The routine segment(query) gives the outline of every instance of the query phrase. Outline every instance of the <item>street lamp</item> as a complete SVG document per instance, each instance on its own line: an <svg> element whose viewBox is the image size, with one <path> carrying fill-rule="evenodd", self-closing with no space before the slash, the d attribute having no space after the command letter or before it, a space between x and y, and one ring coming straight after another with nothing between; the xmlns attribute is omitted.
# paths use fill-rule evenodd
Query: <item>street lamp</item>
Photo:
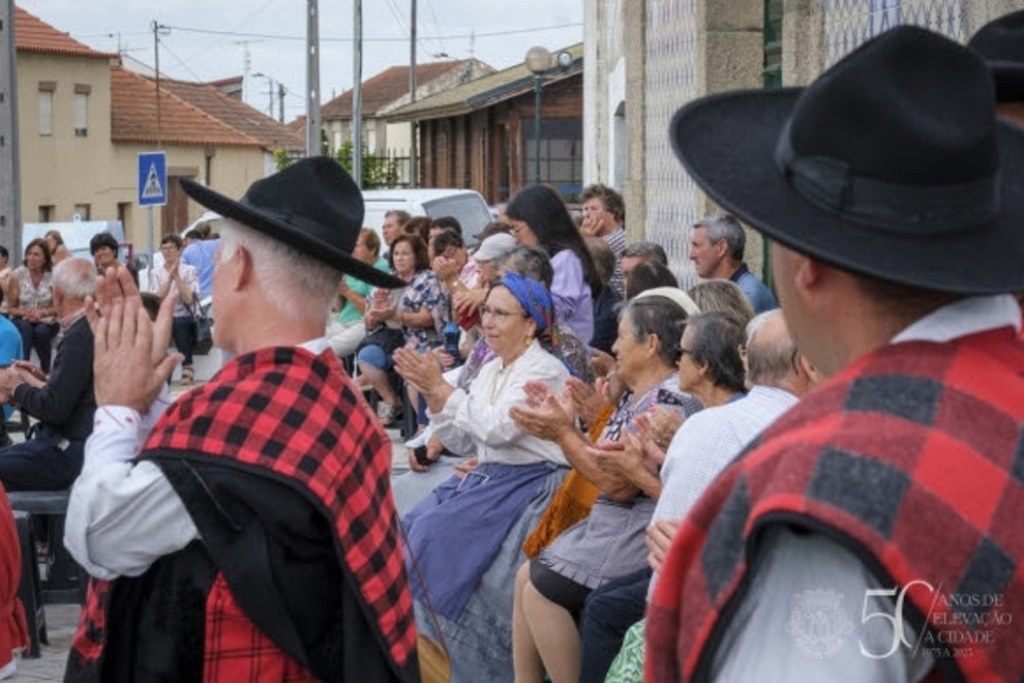
<svg viewBox="0 0 1024 683"><path fill-rule="evenodd" d="M540 183L541 177L541 122L542 76L551 66L551 54L546 48L539 46L534 46L527 51L524 62L526 67L534 76L535 103L534 128L535 160L535 168L534 179L535 183Z"/></svg>
<svg viewBox="0 0 1024 683"><path fill-rule="evenodd" d="M266 80L268 85L269 102L268 103L268 116L273 117L274 93L274 79L271 77L261 72L253 73L253 78L261 78Z"/></svg>

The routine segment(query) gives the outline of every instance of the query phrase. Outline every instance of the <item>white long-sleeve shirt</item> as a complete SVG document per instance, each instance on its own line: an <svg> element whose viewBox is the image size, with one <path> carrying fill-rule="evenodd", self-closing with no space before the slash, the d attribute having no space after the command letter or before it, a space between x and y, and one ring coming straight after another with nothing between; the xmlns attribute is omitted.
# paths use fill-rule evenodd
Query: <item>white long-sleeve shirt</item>
<svg viewBox="0 0 1024 683"><path fill-rule="evenodd" d="M201 536L183 503L158 466L151 462L134 460L156 422L170 404L170 395L166 386L145 416L128 407L108 405L97 407L93 431L86 443L83 468L70 493L65 529L65 546L78 563L92 576L102 579L141 575L159 558L182 549ZM327 349L327 339L319 338L299 345L316 355Z"/></svg>
<svg viewBox="0 0 1024 683"><path fill-rule="evenodd" d="M569 373L562 362L542 349L538 342L533 341L523 354L508 366L499 358L493 359L484 365L470 385L469 392L457 389L452 393L439 413L430 415L433 432L453 452L461 454L476 454L482 462L523 465L546 461L565 466L567 462L558 444L526 434L509 417L509 408L525 401L524 385L532 380L545 382L553 392L560 392Z"/></svg>

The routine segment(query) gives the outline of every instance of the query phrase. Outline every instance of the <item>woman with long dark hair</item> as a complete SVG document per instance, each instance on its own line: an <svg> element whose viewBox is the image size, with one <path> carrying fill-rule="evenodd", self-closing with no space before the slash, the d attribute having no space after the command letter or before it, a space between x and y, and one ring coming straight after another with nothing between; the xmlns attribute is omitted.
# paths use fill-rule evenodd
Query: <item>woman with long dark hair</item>
<svg viewBox="0 0 1024 683"><path fill-rule="evenodd" d="M560 196L552 189L544 185L531 185L518 192L508 204L506 214L517 242L524 245L538 245L545 249L551 258L554 274L551 292L558 322L568 324L581 339L588 343L593 335L593 301L599 294L602 286L600 277L581 235Z"/></svg>

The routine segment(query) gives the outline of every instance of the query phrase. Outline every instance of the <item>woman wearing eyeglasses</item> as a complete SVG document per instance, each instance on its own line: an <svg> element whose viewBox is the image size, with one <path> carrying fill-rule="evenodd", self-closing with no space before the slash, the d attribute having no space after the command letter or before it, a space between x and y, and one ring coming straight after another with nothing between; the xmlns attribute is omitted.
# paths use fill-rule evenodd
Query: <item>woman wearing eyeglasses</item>
<svg viewBox="0 0 1024 683"><path fill-rule="evenodd" d="M702 408L694 397L680 390L676 374L679 329L689 316L680 303L665 296L650 296L632 299L621 312L617 338L612 348L617 360L617 377L626 387L596 447L571 422L571 409L538 387L528 386L529 405L515 407L512 412L515 422L528 433L557 442L576 472L601 491L586 517L564 531L517 573L513 612L515 681L541 683L546 672L554 683L576 683L581 668L581 641L576 625L586 597L598 586L646 568L645 532L655 508L658 464L640 453L624 450L622 442L635 431L637 418L657 407L674 412L684 418ZM656 486L649 489L636 483L649 481Z"/></svg>
<svg viewBox="0 0 1024 683"><path fill-rule="evenodd" d="M491 289L480 311L484 338L496 357L484 364L466 391L445 383L435 358L404 348L394 352L396 370L426 398L433 431L452 452L479 457L479 465L461 479L454 476L431 493L404 518L410 554L420 570L410 572L414 593L421 606L431 605L440 622L451 657L454 680L511 681L511 620L512 584L516 568L522 561L522 543L567 472L567 463L557 445L522 432L509 417L510 407L524 400L526 383L535 382L559 392L569 374L549 336L555 317L549 292L538 280L509 273ZM434 632L430 618L420 608L416 625L427 632ZM427 601L418 575L426 587Z"/></svg>

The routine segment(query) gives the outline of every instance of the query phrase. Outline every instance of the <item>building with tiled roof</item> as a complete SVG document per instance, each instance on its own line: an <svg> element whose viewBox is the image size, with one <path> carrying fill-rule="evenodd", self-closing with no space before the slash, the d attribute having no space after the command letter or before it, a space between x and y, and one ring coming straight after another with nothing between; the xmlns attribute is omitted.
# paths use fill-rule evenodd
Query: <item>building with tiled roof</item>
<svg viewBox="0 0 1024 683"><path fill-rule="evenodd" d="M361 111L364 146L367 152L382 155L390 154L407 156L410 144L409 126L388 126L379 116L384 112L409 102L409 81L410 67L406 66L392 66L364 81L361 87ZM416 68L417 86L417 99L425 97L494 72L492 67L476 59L467 59L418 64ZM332 154L350 139L354 90L348 90L321 106L321 119Z"/></svg>
<svg viewBox="0 0 1024 683"><path fill-rule="evenodd" d="M99 52L75 40L65 33L59 31L52 26L19 7L15 7L15 29L16 48L19 53L34 53L92 58L97 59L108 59L116 55Z"/></svg>
<svg viewBox="0 0 1024 683"><path fill-rule="evenodd" d="M295 136L283 126L211 86L193 86L176 82L161 82L158 125L156 84L152 78L124 69L117 56L95 51L18 7L15 20L21 222L69 222L74 215L86 220L120 220L136 252L149 250L164 232L177 232L203 210L183 193L177 180L186 177L198 180L229 196L241 196L251 183L275 170L272 151L280 144L292 149ZM139 154L160 149L167 155L167 203L155 210L155 234L148 235L146 213L137 203Z"/></svg>
<svg viewBox="0 0 1024 683"><path fill-rule="evenodd" d="M158 117L155 81L115 65L111 70L111 139L115 142L132 142L156 145L187 145L265 147L262 142L232 127L178 96L177 90L166 81L160 83L161 88Z"/></svg>
<svg viewBox="0 0 1024 683"><path fill-rule="evenodd" d="M469 188L478 191L492 204L507 201L521 187L532 182L542 182L554 185L565 199L573 202L582 189L583 44L579 43L552 54L551 67L542 73L540 174L538 178L534 129L536 79L523 63L511 67L384 111L378 114L391 126L406 127L413 121L419 129L420 185L427 187ZM557 58L561 54L564 65Z"/></svg>
<svg viewBox="0 0 1024 683"><path fill-rule="evenodd" d="M234 130L260 142L268 150L284 149L291 156L302 155L305 150L305 140L303 135L294 131L255 108L223 92L217 87L220 82L208 84L187 82L162 78L161 87L190 105L228 126Z"/></svg>

